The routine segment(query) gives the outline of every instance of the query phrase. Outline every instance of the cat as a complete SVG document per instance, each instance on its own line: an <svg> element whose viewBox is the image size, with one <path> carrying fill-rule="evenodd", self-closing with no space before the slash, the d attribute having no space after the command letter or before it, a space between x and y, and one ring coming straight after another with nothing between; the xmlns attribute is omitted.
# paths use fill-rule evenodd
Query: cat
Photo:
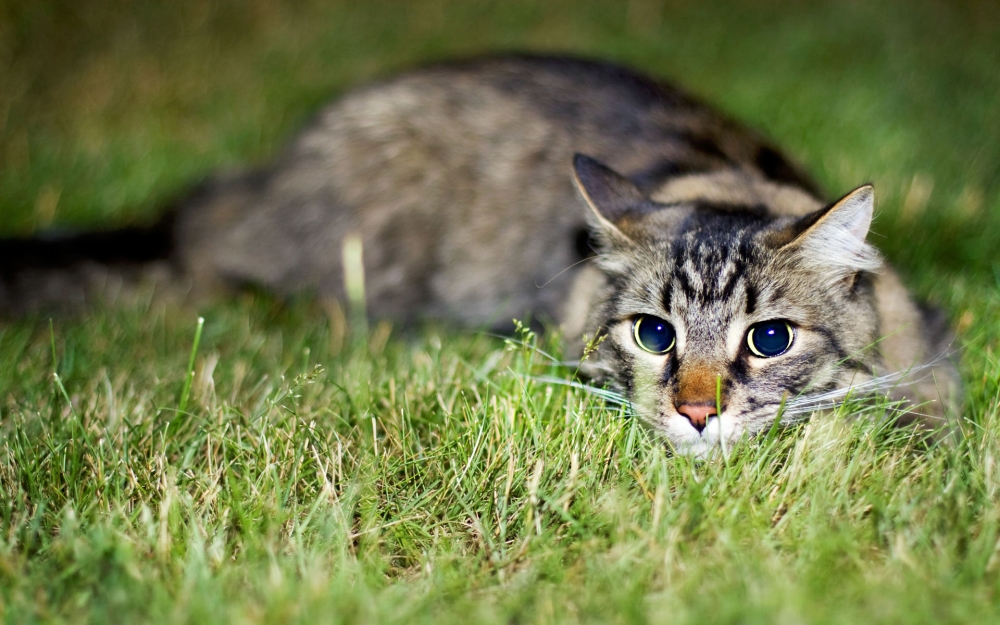
<svg viewBox="0 0 1000 625"><path fill-rule="evenodd" d="M705 457L723 444L769 429L782 409L789 417L832 405L849 393L885 392L910 402L898 421L953 429L961 386L950 352L953 337L940 311L915 303L896 275L865 240L874 210L874 187L866 184L828 203L816 183L760 136L676 88L614 64L577 58L509 55L433 65L355 89L323 109L272 164L254 171L211 177L152 227L0 243L0 308L8 313L85 299L109 275L138 275L157 262L199 295L226 291L253 283L282 296L307 291L321 298L345 299L345 258L360 252L369 314L405 322L423 318L449 319L466 326L493 326L524 315L555 321L574 346L589 336L593 348L580 367L585 378L620 392L641 420L679 452Z"/></svg>

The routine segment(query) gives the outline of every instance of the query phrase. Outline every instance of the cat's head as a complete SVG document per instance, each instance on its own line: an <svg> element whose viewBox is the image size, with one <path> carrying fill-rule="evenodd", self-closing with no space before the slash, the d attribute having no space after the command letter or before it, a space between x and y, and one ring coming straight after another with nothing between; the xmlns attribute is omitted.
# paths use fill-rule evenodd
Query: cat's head
<svg viewBox="0 0 1000 625"><path fill-rule="evenodd" d="M645 196L629 181L591 158L578 154L574 161L576 183L593 211L592 225L602 246L596 262L605 275L605 288L593 309L590 324L607 335L584 369L587 374L611 383L625 393L639 417L681 452L704 456L721 443L770 428L784 400L845 387L869 372L879 328L872 293L872 274L881 264L877 252L864 241L872 218L874 190L865 185L826 208L809 196L749 175L732 172L690 180L678 192Z"/></svg>

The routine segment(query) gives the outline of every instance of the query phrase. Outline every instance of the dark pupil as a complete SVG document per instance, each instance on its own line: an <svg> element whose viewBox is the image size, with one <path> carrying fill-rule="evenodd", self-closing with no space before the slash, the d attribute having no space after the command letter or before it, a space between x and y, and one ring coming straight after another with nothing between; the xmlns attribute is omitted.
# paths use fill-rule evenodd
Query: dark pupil
<svg viewBox="0 0 1000 625"><path fill-rule="evenodd" d="M790 337L787 325L783 323L766 323L757 327L753 334L753 341L758 351L767 356L773 356L782 353L788 346Z"/></svg>
<svg viewBox="0 0 1000 625"><path fill-rule="evenodd" d="M666 322L658 318L646 316L640 319L637 334L642 347L653 352L663 352L667 350L672 346L674 339L674 332L671 326Z"/></svg>

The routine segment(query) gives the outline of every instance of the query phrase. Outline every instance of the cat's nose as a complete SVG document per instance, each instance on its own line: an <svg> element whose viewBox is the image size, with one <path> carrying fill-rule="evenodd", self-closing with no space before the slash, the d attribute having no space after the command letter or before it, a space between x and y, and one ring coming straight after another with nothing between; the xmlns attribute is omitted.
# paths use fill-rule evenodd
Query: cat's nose
<svg viewBox="0 0 1000 625"><path fill-rule="evenodd" d="M696 405L692 404L684 404L677 407L677 411L688 419L694 428L699 432L703 431L707 423L708 418L717 414L716 405L700 404Z"/></svg>

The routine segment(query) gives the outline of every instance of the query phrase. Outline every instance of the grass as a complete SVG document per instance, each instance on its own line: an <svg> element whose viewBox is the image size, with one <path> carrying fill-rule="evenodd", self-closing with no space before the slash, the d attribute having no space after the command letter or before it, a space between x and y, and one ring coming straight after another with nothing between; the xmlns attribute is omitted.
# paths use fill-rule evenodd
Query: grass
<svg viewBox="0 0 1000 625"><path fill-rule="evenodd" d="M407 334L384 323L346 328L314 301L281 302L253 293L194 311L143 294L81 318L25 318L0 325L0 617L6 622L761 622L995 622L1000 611L1000 290L995 248L1000 232L1000 47L1000 16L991 3L873 2L712 5L697 2L385 3L174 2L0 2L0 228L4 234L149 220L175 195L213 169L266 160L323 100L361 81L424 61L496 49L569 50L623 61L676 80L775 137L837 193L873 179L880 198L875 239L920 295L945 306L961 332L969 436L957 447L922 450L904 433L880 424L881 405L845 406L839 413L733 448L728 458L702 464L668 455L629 418L580 390L533 379L573 375L540 354L559 352L559 337L522 334L512 342L437 324Z"/></svg>

